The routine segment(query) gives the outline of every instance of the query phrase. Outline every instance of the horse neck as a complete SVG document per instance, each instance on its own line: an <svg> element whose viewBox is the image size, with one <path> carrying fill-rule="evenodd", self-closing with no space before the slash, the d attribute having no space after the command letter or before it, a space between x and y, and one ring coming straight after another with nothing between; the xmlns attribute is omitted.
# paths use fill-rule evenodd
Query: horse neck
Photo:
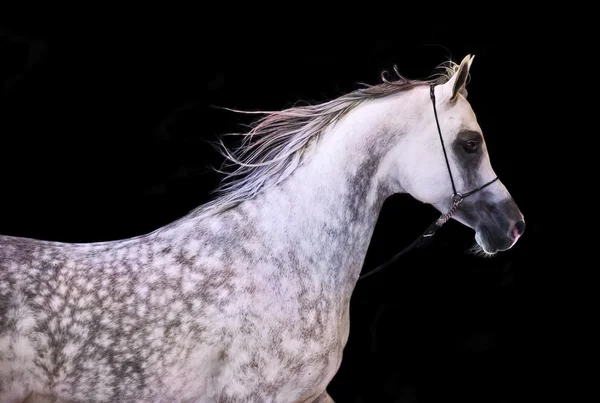
<svg viewBox="0 0 600 403"><path fill-rule="evenodd" d="M304 164L282 183L265 191L256 198L245 203L244 209L255 213L254 222L261 230L272 246L272 253L287 257L290 247L311 266L301 269L310 271L350 294L358 278L381 207L388 196L401 190L396 183L391 183L383 173L381 167L382 158L388 148L391 137L381 123L382 102L375 102L357 107L329 130Z"/></svg>

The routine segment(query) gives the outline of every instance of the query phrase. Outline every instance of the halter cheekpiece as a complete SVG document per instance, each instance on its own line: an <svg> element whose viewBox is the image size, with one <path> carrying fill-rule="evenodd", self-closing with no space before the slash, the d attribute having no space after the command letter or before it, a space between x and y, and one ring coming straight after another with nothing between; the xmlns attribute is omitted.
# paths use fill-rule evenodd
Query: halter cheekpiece
<svg viewBox="0 0 600 403"><path fill-rule="evenodd" d="M365 278L382 270L412 249L421 245L427 240L435 235L436 231L444 225L455 213L459 205L465 198L482 190L493 183L498 180L498 176L481 186L475 189L463 194L457 192L450 165L443 139L437 113L435 93L435 85L430 85L430 96L432 103L434 115L439 136L452 187L453 193L451 197L451 204L449 210L443 214L433 223L429 226L423 234L407 247L398 253L389 260L375 269L359 277L359 280Z"/></svg>

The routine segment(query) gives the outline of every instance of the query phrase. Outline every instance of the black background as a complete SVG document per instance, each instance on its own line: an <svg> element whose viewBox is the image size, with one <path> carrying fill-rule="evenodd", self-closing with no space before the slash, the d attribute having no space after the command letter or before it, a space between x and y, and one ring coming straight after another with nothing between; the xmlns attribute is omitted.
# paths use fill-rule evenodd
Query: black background
<svg viewBox="0 0 600 403"><path fill-rule="evenodd" d="M206 201L220 178L208 168L221 164L218 154L206 142L225 132L237 131L249 119L215 109L211 105L254 110L282 109L299 100L321 102L357 88L357 82L378 83L382 70L391 70L395 63L406 77L423 78L449 57L458 62L468 53L475 54L468 96L484 131L493 166L525 215L528 230L515 247L493 259L474 258L466 252L473 243L473 231L451 221L427 247L413 252L385 271L358 284L351 301L351 334L340 370L327 389L336 402L497 402L528 401L550 387L546 374L557 356L547 353L547 336L551 331L546 318L554 297L544 287L552 273L542 260L554 235L547 218L547 183L536 167L544 155L543 144L556 122L540 119L539 107L550 117L558 109L543 81L553 73L541 69L551 46L553 55L565 53L569 43L552 43L545 31L510 28L511 39L487 40L478 28L456 30L424 21L420 30L373 31L352 20L342 21L338 30L320 20L296 27L289 19L274 25L256 23L248 16L243 24L207 14L198 22L86 21L66 18L44 22L27 20L0 25L1 146L0 179L2 186L0 234L70 242L104 241L143 234L175 220ZM365 264L366 273L412 241L439 214L407 196L393 196L384 205Z"/></svg>

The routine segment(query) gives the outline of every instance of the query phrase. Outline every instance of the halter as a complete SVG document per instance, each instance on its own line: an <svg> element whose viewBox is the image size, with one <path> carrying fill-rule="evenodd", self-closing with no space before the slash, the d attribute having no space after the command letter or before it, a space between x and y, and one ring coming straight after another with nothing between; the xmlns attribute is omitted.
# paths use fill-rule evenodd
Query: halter
<svg viewBox="0 0 600 403"><path fill-rule="evenodd" d="M498 179L497 175L494 179L475 189L463 194L457 192L450 165L443 139L437 113L434 85L430 85L430 95L433 107L434 114L439 136L452 187L453 193L451 197L451 205L448 211L442 215L427 228L425 232L410 245L398 253L389 260L375 269L359 277L359 280L365 278L382 270L412 249L421 245L427 240L435 235L436 231L444 225L455 213L459 205L465 198L482 190L493 183Z"/></svg>

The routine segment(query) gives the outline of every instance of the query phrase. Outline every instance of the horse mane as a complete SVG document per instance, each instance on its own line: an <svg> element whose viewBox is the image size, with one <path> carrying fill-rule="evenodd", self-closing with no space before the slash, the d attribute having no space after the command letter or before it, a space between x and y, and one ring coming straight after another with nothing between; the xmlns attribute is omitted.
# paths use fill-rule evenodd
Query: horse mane
<svg viewBox="0 0 600 403"><path fill-rule="evenodd" d="M221 108L229 111L246 114L259 114L263 116L250 125L251 130L245 133L230 133L222 135L213 144L225 159L220 169L212 168L217 172L224 175L220 185L211 193L218 193L217 198L200 206L191 212L194 216L219 213L233 207L246 200L250 199L267 186L276 185L288 177L305 159L309 151L318 143L326 129L365 101L381 98L423 85L444 84L458 71L459 65L450 60L437 66L434 71L438 71L426 79L416 80L405 78L398 70L397 66L393 66L396 77L395 81L387 79L387 70L381 74L382 83L375 85L358 83L363 87L328 101L311 105L296 106L278 111L243 111L227 108ZM241 145L234 149L227 148L223 140L224 136L242 136ZM236 167L231 172L224 172L225 167Z"/></svg>

